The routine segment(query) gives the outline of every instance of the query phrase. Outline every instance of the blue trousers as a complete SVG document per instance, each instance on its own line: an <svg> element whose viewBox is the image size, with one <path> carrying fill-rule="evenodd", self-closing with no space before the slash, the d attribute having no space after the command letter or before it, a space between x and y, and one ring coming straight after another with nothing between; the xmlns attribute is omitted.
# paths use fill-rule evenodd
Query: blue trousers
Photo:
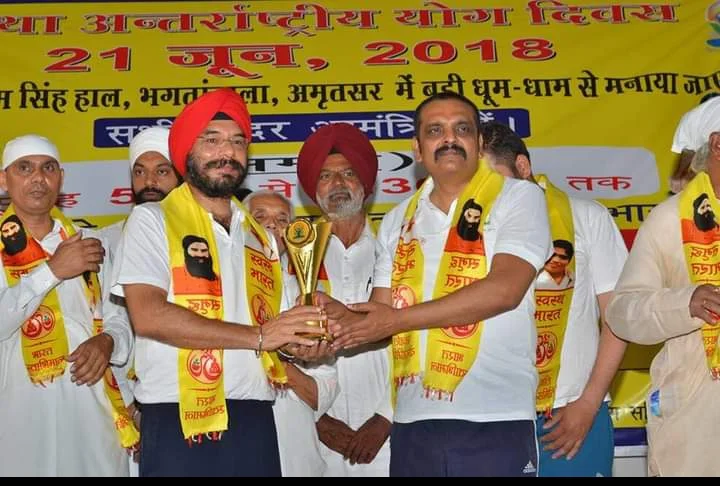
<svg viewBox="0 0 720 486"><path fill-rule="evenodd" d="M271 402L251 400L227 400L228 428L219 441L204 440L191 446L183 437L177 403L147 404L142 405L141 442L139 473L140 477L274 477L280 477L281 473L276 431Z"/></svg>
<svg viewBox="0 0 720 486"><path fill-rule="evenodd" d="M540 462L539 477L594 477L598 476L611 477L614 455L614 432L607 402L603 402L587 435L578 453L570 461L565 457L552 459L553 451L543 451L543 443L539 441L540 447ZM544 416L540 416L537 421L538 439L551 430L543 430L542 427L545 422Z"/></svg>
<svg viewBox="0 0 720 486"><path fill-rule="evenodd" d="M537 473L537 447L534 420L478 423L460 420L425 420L411 423L394 423L391 431L390 444L391 450L390 477L475 477L479 476L494 477L535 477Z"/></svg>

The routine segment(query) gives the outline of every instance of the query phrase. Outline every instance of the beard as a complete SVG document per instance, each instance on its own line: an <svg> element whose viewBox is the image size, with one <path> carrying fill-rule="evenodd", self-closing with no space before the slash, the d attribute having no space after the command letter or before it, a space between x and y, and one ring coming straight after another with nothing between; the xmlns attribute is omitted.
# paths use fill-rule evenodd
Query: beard
<svg viewBox="0 0 720 486"><path fill-rule="evenodd" d="M24 250L27 246L27 238L26 234L22 231L8 237L2 237L2 241L4 245L4 251L10 256L17 254Z"/></svg>
<svg viewBox="0 0 720 486"><path fill-rule="evenodd" d="M467 159L467 154L464 148L456 144L451 144L440 147L436 150L434 154L436 162L439 158L439 157L452 151L456 152L464 158L462 159Z"/></svg>
<svg viewBox="0 0 720 486"><path fill-rule="evenodd" d="M137 192L133 192L135 203L139 205L148 202L153 202L160 201L166 197L168 194L158 189L147 187Z"/></svg>
<svg viewBox="0 0 720 486"><path fill-rule="evenodd" d="M206 163L202 173L198 168L199 164L193 156L189 154L187 162L187 181L207 196L213 198L228 198L234 195L240 188L247 174L247 168L238 161L234 159L220 159L212 160ZM229 165L233 168L238 171L238 177L233 177L226 174L222 176L219 180L212 180L207 175L207 171L211 169L224 167L225 165Z"/></svg>
<svg viewBox="0 0 720 486"><path fill-rule="evenodd" d="M212 266L212 257L203 258L193 257L185 254L185 264L188 271L192 276L212 281L216 280L216 276L213 271Z"/></svg>
<svg viewBox="0 0 720 486"><path fill-rule="evenodd" d="M458 223L457 228L457 232L459 236L462 240L469 241L476 241L480 239L480 235L479 228L480 223L470 223L462 217Z"/></svg>
<svg viewBox="0 0 720 486"><path fill-rule="evenodd" d="M714 229L717 225L713 211L709 210L703 214L695 213L694 218L695 224L699 230L704 231L709 231Z"/></svg>
<svg viewBox="0 0 720 486"><path fill-rule="evenodd" d="M346 219L359 213L363 209L364 191L360 189L356 194L344 187L340 187L329 192L327 196L323 198L319 197L317 202L323 213L327 215L329 219L333 220Z"/></svg>

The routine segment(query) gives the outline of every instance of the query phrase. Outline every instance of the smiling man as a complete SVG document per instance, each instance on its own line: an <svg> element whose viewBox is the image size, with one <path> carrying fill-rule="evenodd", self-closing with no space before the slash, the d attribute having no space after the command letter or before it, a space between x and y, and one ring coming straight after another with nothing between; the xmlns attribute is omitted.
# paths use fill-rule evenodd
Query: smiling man
<svg viewBox="0 0 720 486"><path fill-rule="evenodd" d="M251 130L250 117L242 97L229 88L209 92L185 107L173 124L169 139L171 160L186 182L160 202L149 202L135 207L128 220L117 254L120 267L113 292L124 294L136 334L136 373L139 380L134 394L142 409L140 476L279 476L281 471L272 406L276 388L287 384L287 376L274 350L289 343L311 345L315 343L295 335L306 329L305 320L317 319L321 312L316 307L298 307L281 314L282 280L277 248L264 229L231 199L246 177ZM197 258L205 265L204 278L184 279L187 255Z"/></svg>

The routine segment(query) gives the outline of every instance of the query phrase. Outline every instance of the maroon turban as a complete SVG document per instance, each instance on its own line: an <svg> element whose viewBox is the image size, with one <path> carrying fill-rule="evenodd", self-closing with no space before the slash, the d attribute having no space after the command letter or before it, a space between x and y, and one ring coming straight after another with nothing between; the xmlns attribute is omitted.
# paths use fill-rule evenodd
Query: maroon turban
<svg viewBox="0 0 720 486"><path fill-rule="evenodd" d="M353 125L345 123L333 123L321 127L306 140L299 153L297 164L297 176L302 187L311 199L316 202L317 185L320 172L332 150L343 155L351 163L364 187L366 198L372 193L375 184L378 168L378 158L375 150L365 133Z"/></svg>
<svg viewBox="0 0 720 486"><path fill-rule="evenodd" d="M180 174L184 176L186 169L187 156L195 143L198 136L204 131L211 120L219 113L223 113L236 122L242 130L244 136L250 141L252 132L249 113L246 105L242 97L230 88L222 88L204 94L191 103L187 105L175 119L170 130L169 139L170 156L175 167Z"/></svg>

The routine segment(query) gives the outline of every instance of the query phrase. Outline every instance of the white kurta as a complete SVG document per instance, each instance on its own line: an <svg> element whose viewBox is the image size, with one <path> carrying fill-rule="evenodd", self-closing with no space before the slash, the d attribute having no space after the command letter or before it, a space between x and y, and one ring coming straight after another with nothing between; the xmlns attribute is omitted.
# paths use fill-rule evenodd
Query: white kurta
<svg viewBox="0 0 720 486"><path fill-rule="evenodd" d="M276 424L282 475L286 477L319 477L325 475L326 463L320 452L321 443L318 437L315 421L326 412L338 394L338 381L337 370L334 365L320 364L314 366L298 367L315 380L318 390L318 410L314 411L291 390L278 394L273 407L274 416ZM284 271L283 309L292 308L299 291L294 277ZM287 257L283 255L282 260L283 270L287 269Z"/></svg>
<svg viewBox="0 0 720 486"><path fill-rule="evenodd" d="M72 384L69 362L64 374L44 387L31 385L23 360L20 331L23 322L30 317L50 290L56 289L62 309L70 353L93 335L92 316L85 297L80 277L60 282L52 273L46 263L40 265L13 287L9 287L0 261L0 398L0 476L128 476L127 454L120 445L102 380L91 387ZM118 365L124 364L129 354L130 331L123 308L104 302L105 331L113 337L115 344L111 362ZM54 229L40 243L47 252L53 253L61 241L60 224L56 222ZM102 286L107 269L103 268L99 276ZM94 236L90 231L83 230L84 237Z"/></svg>
<svg viewBox="0 0 720 486"><path fill-rule="evenodd" d="M369 345L338 353L336 362L340 386L340 392L327 413L356 430L375 414L383 415L389 422L393 421L391 401L389 352L386 346ZM348 248L334 235L330 239L324 262L331 286L331 296L345 304L367 302L372 291L375 256L375 239L367 223L358 241ZM326 476L336 477L351 476L389 476L389 438L378 452L373 463L352 465L339 454L322 445L321 450L328 466Z"/></svg>

